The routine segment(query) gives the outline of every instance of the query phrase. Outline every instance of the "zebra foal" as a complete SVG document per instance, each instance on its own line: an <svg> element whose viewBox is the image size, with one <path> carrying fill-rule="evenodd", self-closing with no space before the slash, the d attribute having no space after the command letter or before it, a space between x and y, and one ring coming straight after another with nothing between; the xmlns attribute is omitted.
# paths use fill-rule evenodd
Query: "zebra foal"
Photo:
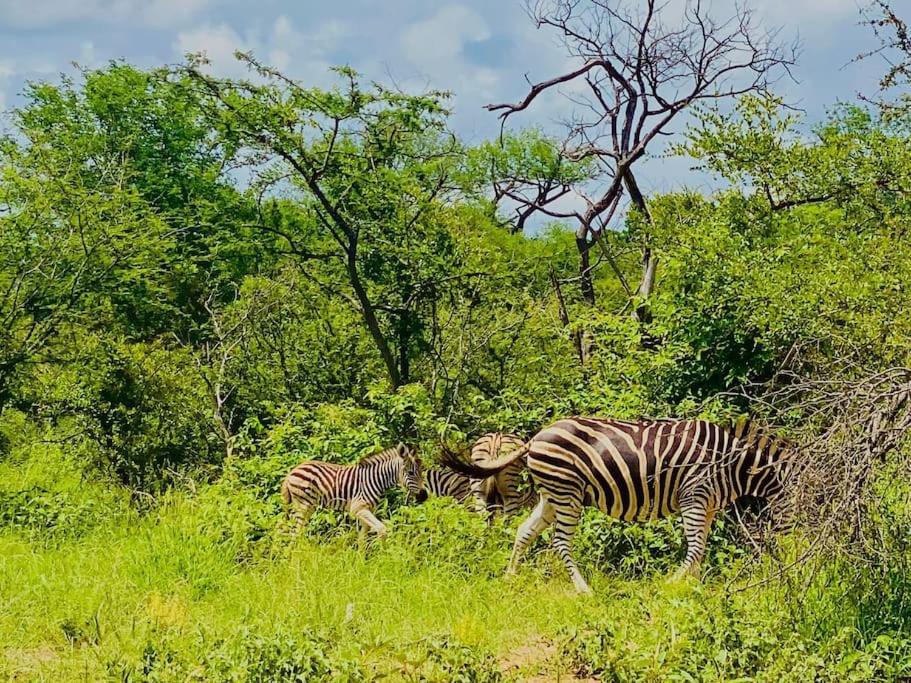
<svg viewBox="0 0 911 683"><path fill-rule="evenodd" d="M540 500L518 531L507 573L513 573L529 544L547 527L554 525L553 546L564 563L578 592L591 592L572 557L571 542L584 506L591 506L625 521L644 521L681 513L687 544L687 555L677 575L697 572L704 553L707 535L716 512L744 495L774 501L782 496L793 467L793 453L780 441L766 437L745 421L731 430L705 421L671 419L628 421L583 417L574 417L558 421L539 432L521 448L487 463L468 463L453 453L444 454L444 464L475 478L492 474L525 457Z"/></svg>
<svg viewBox="0 0 911 683"><path fill-rule="evenodd" d="M373 510L387 490L400 485L420 503L427 497L419 461L411 447L400 444L367 457L352 465L341 465L320 461L305 461L291 470L282 483L281 492L287 515L294 517L298 527L303 526L318 506L346 512L360 522L362 538L368 530L381 536L386 534L386 527L375 515Z"/></svg>

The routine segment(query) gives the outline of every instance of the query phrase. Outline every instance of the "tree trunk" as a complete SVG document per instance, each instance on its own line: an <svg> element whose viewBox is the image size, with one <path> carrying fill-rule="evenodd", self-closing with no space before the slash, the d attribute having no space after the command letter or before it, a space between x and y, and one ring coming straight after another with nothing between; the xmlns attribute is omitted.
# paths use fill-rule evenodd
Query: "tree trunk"
<svg viewBox="0 0 911 683"><path fill-rule="evenodd" d="M583 233L580 230L576 235L576 244L580 258L580 285L582 297L585 302L593 306L595 303L595 294L591 269L590 258L590 251L592 244L588 239L587 232Z"/></svg>
<svg viewBox="0 0 911 683"><path fill-rule="evenodd" d="M633 311L634 318L643 323L651 322L651 315L647 302L654 288L657 263L657 257L653 253L648 241L650 236L646 235L647 242L642 254L642 275L635 294L640 300L640 304ZM627 170L623 177L631 202L642 215L647 226L652 222L645 198L641 191L635 178L631 171Z"/></svg>
<svg viewBox="0 0 911 683"><path fill-rule="evenodd" d="M374 307L367 294L357 270L355 249L353 247L348 251L346 264L350 282L360 306L365 323L385 365L392 388L397 390L402 384L402 380L396 360L380 327Z"/></svg>
<svg viewBox="0 0 911 683"><path fill-rule="evenodd" d="M410 383L409 339L410 341L408 314L403 314L399 321L399 330L398 334L399 340L399 372L400 380L403 385Z"/></svg>
<svg viewBox="0 0 911 683"><path fill-rule="evenodd" d="M551 281L554 288L558 304L558 312L561 322L564 327L569 327L571 323L560 283L552 266L550 272ZM580 364L584 365L587 359L581 331L577 329L571 333L573 342Z"/></svg>
<svg viewBox="0 0 911 683"><path fill-rule="evenodd" d="M628 169L624 174L623 179L632 203L643 215L647 223L651 223L651 217L647 207L646 201L631 170Z"/></svg>

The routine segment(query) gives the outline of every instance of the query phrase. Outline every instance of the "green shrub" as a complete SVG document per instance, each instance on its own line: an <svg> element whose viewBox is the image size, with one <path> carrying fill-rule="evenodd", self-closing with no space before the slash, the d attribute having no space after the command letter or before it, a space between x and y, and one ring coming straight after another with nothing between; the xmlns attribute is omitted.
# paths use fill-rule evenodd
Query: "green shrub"
<svg viewBox="0 0 911 683"><path fill-rule="evenodd" d="M0 491L0 527L10 528L41 536L47 535L55 537L77 537L84 534L96 526L109 514L100 501L82 497L75 498L71 492L55 492L42 489L28 489L16 491Z"/></svg>
<svg viewBox="0 0 911 683"><path fill-rule="evenodd" d="M205 388L190 353L182 349L169 349L157 344L132 344L120 342L102 342L80 369L64 399L66 408L77 416L86 434L97 446L94 453L101 468L114 474L119 481L133 488L148 491L159 491L174 473L214 466L219 463L220 453L212 431L211 410Z"/></svg>
<svg viewBox="0 0 911 683"><path fill-rule="evenodd" d="M515 533L515 520L494 519L489 525L484 517L451 500L434 498L420 505L401 506L389 520L390 533L377 552L392 559L416 565L423 565L429 562L455 574L481 576L501 576L506 566Z"/></svg>
<svg viewBox="0 0 911 683"><path fill-rule="evenodd" d="M575 674L620 682L647 680L687 681L753 681L771 683L782 681L797 683L805 681L902 681L911 671L911 638L906 634L893 633L864 643L853 628L845 626L824 640L809 639L794 630L781 603L769 603L749 595L712 593L701 591L663 604L642 600L642 621L617 619L591 622L565 632L559 655Z"/></svg>
<svg viewBox="0 0 911 683"><path fill-rule="evenodd" d="M464 645L445 637L428 637L406 648L397 656L403 661L397 672L404 681L435 683L500 683L504 678L495 658L491 655Z"/></svg>
<svg viewBox="0 0 911 683"><path fill-rule="evenodd" d="M226 683L271 683L275 682L302 683L339 681L349 683L370 680L362 667L341 657L331 639L324 635L309 631L280 630L274 633L260 633L245 627L228 639L213 638L202 634L193 639L186 639L167 632L153 632L137 658L122 658L108 663L108 673L112 677L133 683L175 683L190 680L220 681Z"/></svg>

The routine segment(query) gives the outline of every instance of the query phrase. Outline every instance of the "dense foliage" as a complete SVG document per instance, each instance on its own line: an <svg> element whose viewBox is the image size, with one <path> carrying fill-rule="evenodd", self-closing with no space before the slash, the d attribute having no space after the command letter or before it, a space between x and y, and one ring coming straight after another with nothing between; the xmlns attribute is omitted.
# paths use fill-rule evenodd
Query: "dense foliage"
<svg viewBox="0 0 911 683"><path fill-rule="evenodd" d="M452 504L400 509L390 500L391 537L362 553L351 548L352 530L332 515L315 515L307 538L291 546L278 515L277 487L288 467L308 457L347 463L399 439L419 444L424 461L433 463L440 438L463 440L495 428L529 434L555 417L570 414L728 416L749 410L750 389L787 369L822 378L833 365L866 370L911 365L911 222L911 117L891 109L886 117L860 105L843 105L811 132L773 97L743 97L732 112L702 109L680 151L728 184L710 197L683 192L650 197L647 229L639 212L593 247L595 306L579 291L577 246L567 224L526 214L510 199L527 180L549 192L590 177L592 168L567 158L538 130L469 148L448 129L446 93L402 94L339 68L334 89L310 88L244 56L250 80L218 80L199 59L176 69L143 71L121 62L27 89L0 147L0 553L0 673L133 680L369 680L382 673L407 680L496 681L520 672L571 672L614 680L889 680L911 672L908 491L881 497L870 511L890 558L852 567L850 556L803 565L782 579L772 558L757 559L729 523L716 530L706 586L664 586L657 577L682 554L680 531L671 522L631 528L588 515L578 537L579 556L606 598L579 604L564 593L556 564L542 552L512 585L500 580L516 519L489 526ZM638 280L644 229L659 267L645 317L629 283ZM525 640L548 656L508 664ZM779 548L784 560L802 553L799 533Z"/></svg>

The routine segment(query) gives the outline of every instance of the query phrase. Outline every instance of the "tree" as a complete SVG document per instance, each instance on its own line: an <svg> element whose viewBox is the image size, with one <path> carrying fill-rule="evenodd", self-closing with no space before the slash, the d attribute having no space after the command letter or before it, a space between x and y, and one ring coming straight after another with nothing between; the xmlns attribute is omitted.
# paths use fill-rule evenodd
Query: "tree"
<svg viewBox="0 0 911 683"><path fill-rule="evenodd" d="M103 68L81 72L79 80L63 79L58 83L37 84L26 91L26 103L15 115L23 139L29 141L52 176L61 176L60 192L131 193L132 201L157 217L162 229L156 232L138 230L132 237L134 245L148 251L156 270L144 272L141 278L131 278L108 290L112 310L107 321L132 339L148 340L173 328L175 320L180 321L182 338L191 330L202 330L209 317L204 305L215 287L223 297L230 297L236 283L251 270L265 265L261 245L250 239L256 235L247 226L255 220L255 204L235 188L229 169L235 150L222 146L196 104L179 84L169 83L164 70L143 71L117 61ZM41 193L30 196L37 202Z"/></svg>
<svg viewBox="0 0 911 683"><path fill-rule="evenodd" d="M878 48L861 54L856 59L861 60L876 56L882 57L887 65L886 71L879 83L880 97L876 102L885 113L906 113L911 106L911 99L906 91L911 82L911 32L906 21L895 12L890 3L885 0L875 0L864 10L865 18L864 23L872 29L881 44ZM888 99L887 93L896 90L900 91L897 99Z"/></svg>
<svg viewBox="0 0 911 683"><path fill-rule="evenodd" d="M537 131L532 130L516 135L503 134L498 141L486 142L470 151L466 186L473 187L482 179L481 188L487 191L492 190L494 207L508 209L511 215L507 220L512 233L523 233L528 221L537 214L556 219L571 218L573 214L555 207L559 201L571 195L573 186L581 184L593 176L592 164L569 159L561 153L560 144Z"/></svg>
<svg viewBox="0 0 911 683"><path fill-rule="evenodd" d="M676 8L659 0L632 3L639 9L632 9L620 0L529 0L527 9L537 25L556 32L575 67L552 78L533 84L522 101L487 105L504 121L531 106L538 97L570 82L579 86L574 92L563 96L578 106L566 126L563 155L572 161L587 160L599 168L601 182L592 197L585 192L586 186L574 184L573 190L584 198L585 209L571 213L577 224L576 234L582 295L590 304L595 301L590 250L615 216L625 190L634 209L648 225L649 209L634 170L658 135L668 134L670 125L681 113L698 102L728 98L750 92L766 93L772 81L793 63L793 53L778 43L775 32L760 30L749 9L737 8L731 17L721 22L712 17L699 0L687 0L678 19L674 19ZM641 238L641 275L636 289L628 288L628 295L641 303L647 300L654 287L657 261L647 228ZM538 210L545 210L545 203L532 196L525 204ZM636 308L638 317L646 317L648 311L641 305Z"/></svg>
<svg viewBox="0 0 911 683"><path fill-rule="evenodd" d="M66 345L53 346L52 342L72 325L95 325L107 313L110 301L124 284L142 281L158 269L154 259L167 253L170 246L167 228L130 184L134 174L129 164L97 138L73 129L63 112L72 103L64 93L51 86L35 86L27 93L45 114L57 113L46 122L35 121L36 108L26 108L14 116L15 133L0 141L0 347L0 406L12 399L12 383L18 372L29 365L54 360L65 360L70 350Z"/></svg>
<svg viewBox="0 0 911 683"><path fill-rule="evenodd" d="M393 389L410 382L412 357L424 333L425 311L437 297L441 285L464 276L453 268L452 244L447 232L438 227L439 214L451 189L450 177L460 146L445 130L444 92L408 95L378 86L362 89L355 72L346 68L336 69L344 84L331 90L307 88L247 55L236 55L252 69L256 81L218 79L205 73L202 60L191 61L178 76L188 76L211 122L226 140L249 151L260 199L259 229L276 237L283 249L334 295L345 297L359 312L385 368ZM292 191L293 202L277 201L278 191Z"/></svg>

